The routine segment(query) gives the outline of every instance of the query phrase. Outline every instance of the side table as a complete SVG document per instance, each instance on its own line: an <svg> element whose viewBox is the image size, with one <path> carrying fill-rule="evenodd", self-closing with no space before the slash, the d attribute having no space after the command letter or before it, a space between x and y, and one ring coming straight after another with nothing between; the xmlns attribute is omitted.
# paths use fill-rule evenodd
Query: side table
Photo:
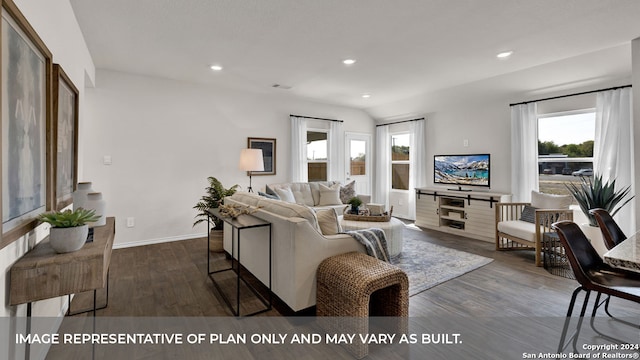
<svg viewBox="0 0 640 360"><path fill-rule="evenodd" d="M101 288L108 287L108 274L115 233L115 217L108 217L105 226L94 227L94 241L87 243L79 250L74 252L61 254L56 253L50 245L47 237L28 252L13 265L10 270L10 284L9 305L15 305L27 303L27 333L30 333L31 324L32 302L45 299L94 290L93 303L93 313L94 319L96 314L96 290ZM24 358L29 359L30 355L29 343L27 345Z"/></svg>
<svg viewBox="0 0 640 360"><path fill-rule="evenodd" d="M551 274L571 279L575 279L575 276L565 253L565 249L561 243L558 234L555 232L544 232L542 242L543 264L544 268Z"/></svg>
<svg viewBox="0 0 640 360"><path fill-rule="evenodd" d="M219 209L214 209L208 212L208 230L211 225L211 217L217 218L232 226L231 263L231 267L226 269L211 271L210 266L211 257L210 252L210 239L208 234L207 243L207 269L209 277L227 305L235 316L240 317L240 281L242 281L267 308L243 315L250 316L272 310L272 242L271 223L251 215L241 215L236 218L232 218L221 216ZM241 251L241 230L250 229L260 227L268 227L269 237L269 251L268 256L269 280L268 301L248 282L241 276L241 259L240 255ZM213 276L214 274L233 270L236 274L236 307L234 308L229 299ZM237 265L234 269L234 261ZM235 253L237 248L237 258Z"/></svg>

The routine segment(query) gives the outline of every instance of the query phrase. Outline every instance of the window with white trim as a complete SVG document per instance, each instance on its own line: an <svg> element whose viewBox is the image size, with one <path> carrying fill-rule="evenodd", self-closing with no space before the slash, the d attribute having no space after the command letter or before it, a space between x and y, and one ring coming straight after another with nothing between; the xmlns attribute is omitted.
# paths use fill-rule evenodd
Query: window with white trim
<svg viewBox="0 0 640 360"><path fill-rule="evenodd" d="M308 179L309 182L316 181L327 181L328 157L328 135L327 131L317 130L309 130L307 133L307 157Z"/></svg>
<svg viewBox="0 0 640 360"><path fill-rule="evenodd" d="M593 154L595 134L595 109L586 109L582 110L538 116L538 157L539 187L541 192L552 194L570 194L565 185L568 182L580 183L580 176L593 176Z"/></svg>

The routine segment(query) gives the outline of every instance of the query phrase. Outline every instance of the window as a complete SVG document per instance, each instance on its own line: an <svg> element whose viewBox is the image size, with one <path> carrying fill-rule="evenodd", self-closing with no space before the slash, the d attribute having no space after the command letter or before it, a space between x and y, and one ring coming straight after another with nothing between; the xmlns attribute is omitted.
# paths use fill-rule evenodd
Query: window
<svg viewBox="0 0 640 360"><path fill-rule="evenodd" d="M409 160L410 146L410 133L403 133L401 134L391 134L391 153L392 189L397 190L409 190L409 180L410 164Z"/></svg>
<svg viewBox="0 0 640 360"><path fill-rule="evenodd" d="M538 149L539 187L541 192L553 194L570 194L564 183L571 182L580 183L580 176L593 176L593 153L595 133L595 113L592 109L583 111L552 115L538 118Z"/></svg>
<svg viewBox="0 0 640 360"><path fill-rule="evenodd" d="M307 156L308 178L308 182L317 181L327 181L327 164L328 166L327 155L328 151L327 144L328 135L327 132L319 131L307 131Z"/></svg>

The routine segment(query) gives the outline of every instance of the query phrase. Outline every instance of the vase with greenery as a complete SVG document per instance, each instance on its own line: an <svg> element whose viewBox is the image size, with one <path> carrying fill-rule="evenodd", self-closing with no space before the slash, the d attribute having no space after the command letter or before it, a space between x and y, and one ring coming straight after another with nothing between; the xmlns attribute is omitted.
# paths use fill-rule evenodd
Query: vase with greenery
<svg viewBox="0 0 640 360"><path fill-rule="evenodd" d="M348 202L351 206L351 213L357 215L359 212L359 208L362 204L362 200L357 197L352 197Z"/></svg>
<svg viewBox="0 0 640 360"><path fill-rule="evenodd" d="M39 216L39 220L43 222L51 225L49 240L52 247L57 253L64 253L76 251L82 248L87 239L88 231L88 223L95 222L100 219L100 216L95 214L95 210L87 210L83 208L77 208L79 209L44 213Z"/></svg>
<svg viewBox="0 0 640 360"><path fill-rule="evenodd" d="M625 205L631 201L635 196L630 196L631 186L616 191L616 180L603 182L602 175L594 174L593 179L589 177L581 177L579 185L572 183L566 183L565 185L578 203L583 213L587 216L590 226L598 226L594 216L589 214L589 210L599 208L605 209L613 216Z"/></svg>
<svg viewBox="0 0 640 360"><path fill-rule="evenodd" d="M194 226L202 222L206 222L208 218L208 211L218 208L223 202L225 197L233 195L237 190L238 186L237 184L227 189L222 184L216 177L209 177L207 178L209 185L205 189L205 195L202 196L200 200L193 208L197 210L196 220L193 225ZM223 224L222 220L212 217L213 225L212 229L207 229L210 234L211 244L211 251L222 251L222 236Z"/></svg>

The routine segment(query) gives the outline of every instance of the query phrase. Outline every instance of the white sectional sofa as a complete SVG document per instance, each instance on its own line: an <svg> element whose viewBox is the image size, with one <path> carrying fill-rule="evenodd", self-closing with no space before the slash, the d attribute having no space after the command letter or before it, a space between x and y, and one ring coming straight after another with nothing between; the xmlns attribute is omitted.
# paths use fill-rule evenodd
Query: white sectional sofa
<svg viewBox="0 0 640 360"><path fill-rule="evenodd" d="M270 222L272 226L272 291L294 311L297 312L316 305L316 270L321 261L331 256L353 251L366 253L364 246L348 235L343 234L331 235L322 235L315 212L310 206L271 199L252 193L238 192L232 196L225 198L225 204L247 205L260 208L252 215ZM264 284L268 285L268 228L244 229L241 234L241 263L246 268ZM224 249L231 254L232 231L229 225L225 224ZM311 191L311 186L304 187L299 183L293 187L301 192L307 190ZM306 194L299 193L300 198L314 199L314 195L310 192ZM346 205L340 204L335 207L342 209Z"/></svg>

